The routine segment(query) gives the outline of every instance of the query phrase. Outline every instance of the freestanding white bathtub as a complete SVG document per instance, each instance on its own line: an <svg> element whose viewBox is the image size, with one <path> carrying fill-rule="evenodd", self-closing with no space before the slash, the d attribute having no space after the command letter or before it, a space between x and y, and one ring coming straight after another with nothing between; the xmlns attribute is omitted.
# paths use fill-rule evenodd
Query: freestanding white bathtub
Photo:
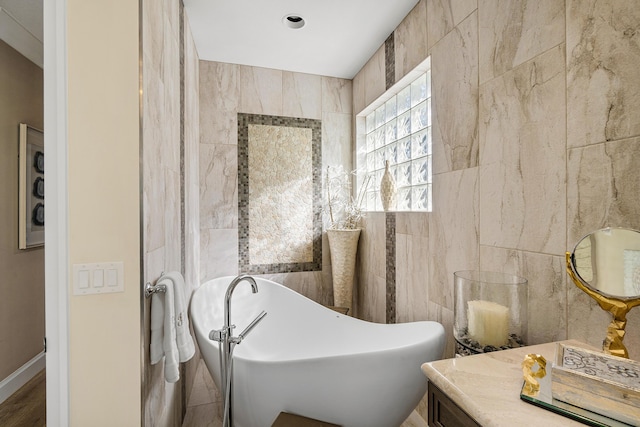
<svg viewBox="0 0 640 427"><path fill-rule="evenodd" d="M427 382L420 369L421 364L442 357L445 340L444 329L440 323L428 321L388 325L367 322L337 313L279 284L255 277L260 292L252 295L249 283L240 282L232 295L231 323L237 325L232 334L237 335L264 309L267 314L235 349L233 355L233 414L235 427L269 427L280 412L287 412L348 427L397 427L406 419L426 392ZM223 327L224 298L226 290L233 277L222 277L204 283L193 295L190 309L197 340L208 369L219 387L221 383L218 342L208 339L209 331Z"/></svg>

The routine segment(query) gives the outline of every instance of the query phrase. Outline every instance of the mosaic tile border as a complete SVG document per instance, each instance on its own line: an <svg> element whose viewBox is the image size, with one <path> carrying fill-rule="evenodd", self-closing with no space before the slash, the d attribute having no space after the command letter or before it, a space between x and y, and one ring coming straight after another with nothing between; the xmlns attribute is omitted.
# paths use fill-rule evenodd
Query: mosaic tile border
<svg viewBox="0 0 640 427"><path fill-rule="evenodd" d="M396 238L396 216L395 212L386 212L385 217L386 247L386 323L389 324L396 323Z"/></svg>
<svg viewBox="0 0 640 427"><path fill-rule="evenodd" d="M395 84L395 38L394 36L395 32L392 32L389 36L385 41L385 77L386 89L388 89Z"/></svg>
<svg viewBox="0 0 640 427"><path fill-rule="evenodd" d="M184 6L182 1L179 1L179 56L180 78L180 171L180 201L181 245L181 274L184 276L186 272L186 220L185 197L186 189L185 182L185 102L185 75L184 20Z"/></svg>
<svg viewBox="0 0 640 427"><path fill-rule="evenodd" d="M322 194L322 163L321 152L322 142L321 138L322 132L321 120L313 119L254 114L238 113L238 233L239 269L240 273L265 274L285 273L322 270L322 216L321 212ZM249 257L249 208L249 153L248 128L250 124L290 127L308 128L312 130L312 170L313 192L313 262L297 263L251 264Z"/></svg>

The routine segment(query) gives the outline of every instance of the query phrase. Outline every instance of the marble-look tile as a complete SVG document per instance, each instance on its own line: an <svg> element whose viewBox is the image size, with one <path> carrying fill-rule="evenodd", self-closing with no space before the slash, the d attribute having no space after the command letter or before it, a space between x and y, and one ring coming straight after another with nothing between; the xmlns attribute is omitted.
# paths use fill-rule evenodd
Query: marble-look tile
<svg viewBox="0 0 640 427"><path fill-rule="evenodd" d="M477 8L477 0L432 0L427 2L427 10L428 48L430 49L463 20Z"/></svg>
<svg viewBox="0 0 640 427"><path fill-rule="evenodd" d="M640 136L623 140L604 143L568 150L567 215L568 220L567 241L567 250L572 250L576 243L587 233L609 226L640 229L640 205L637 198L640 193Z"/></svg>
<svg viewBox="0 0 640 427"><path fill-rule="evenodd" d="M429 314L427 320L436 321L443 325L445 332L445 345L443 353L443 358L450 358L455 356L455 342L453 334L454 317L454 313L453 309L447 309L438 304L429 301L428 306Z"/></svg>
<svg viewBox="0 0 640 427"><path fill-rule="evenodd" d="M358 317L371 322L382 323L386 323L386 279L381 277L376 276L370 272L360 276L359 287L359 292L358 296L360 303Z"/></svg>
<svg viewBox="0 0 640 427"><path fill-rule="evenodd" d="M418 404L414 412L418 414L424 421L425 423L425 427L428 427L427 421L428 419L428 393L425 393L425 394ZM419 423L419 420L415 420L418 421Z"/></svg>
<svg viewBox="0 0 640 427"><path fill-rule="evenodd" d="M566 215L565 130L565 109L564 48L560 46L483 85L480 94L480 193L481 243L488 246L497 246L558 255L563 255L565 244Z"/></svg>
<svg viewBox="0 0 640 427"><path fill-rule="evenodd" d="M363 68L364 76L364 84L365 106L370 104L386 91L385 56L385 48L383 44L369 60Z"/></svg>
<svg viewBox="0 0 640 427"><path fill-rule="evenodd" d="M570 148L640 135L640 121L637 116L640 109L640 79L637 74L640 63L640 9L635 1L623 1L567 0L566 33L567 55L567 102L570 107L567 112L567 144Z"/></svg>
<svg viewBox="0 0 640 427"><path fill-rule="evenodd" d="M358 249L359 253L363 256L367 263L367 269L371 269L374 275L378 277L386 277L386 254L385 213L377 212L369 212L362 222L362 230L359 241Z"/></svg>
<svg viewBox="0 0 640 427"><path fill-rule="evenodd" d="M488 81L537 56L564 41L565 32L564 23L564 2L555 0L524 0L516 2L505 0L478 1L480 84Z"/></svg>
<svg viewBox="0 0 640 427"><path fill-rule="evenodd" d="M165 34L169 34L177 38L179 33L180 19L180 10L179 3L169 0L164 0L161 2L165 5L163 6L165 19Z"/></svg>
<svg viewBox="0 0 640 427"><path fill-rule="evenodd" d="M165 205L163 213L165 217L165 227L164 231L165 235L165 272L176 271L181 271L181 225L180 174L170 170L165 170Z"/></svg>
<svg viewBox="0 0 640 427"><path fill-rule="evenodd" d="M425 212L396 212L396 232L399 234L404 234L423 237L429 237L429 220L430 214Z"/></svg>
<svg viewBox="0 0 640 427"><path fill-rule="evenodd" d="M471 168L458 171L435 175L433 179L433 203L434 209L430 216L429 233L429 273L428 292L429 300L449 310L453 310L453 272L460 270L477 269L479 260L479 223L478 200L478 168Z"/></svg>
<svg viewBox="0 0 640 427"><path fill-rule="evenodd" d="M362 222L362 226L358 247L356 270L358 287L355 291L358 309L357 316L362 319L375 322L385 323L386 315L386 253L385 214L369 212Z"/></svg>
<svg viewBox="0 0 640 427"><path fill-rule="evenodd" d="M366 64L354 77L352 81L353 93L353 114L359 114L367 106L365 94L365 83L366 85L365 73L364 71L366 67Z"/></svg>
<svg viewBox="0 0 640 427"><path fill-rule="evenodd" d="M238 227L238 199L237 170L238 166L237 145L215 144L200 144L199 157L200 183L200 228L220 229L224 228L231 229Z"/></svg>
<svg viewBox="0 0 640 427"><path fill-rule="evenodd" d="M335 167L342 166L344 171L349 171L353 169L351 144L352 132L352 114L330 113L324 112L322 118L322 166L323 174L325 174L327 166Z"/></svg>
<svg viewBox="0 0 640 427"><path fill-rule="evenodd" d="M285 273L282 284L291 289L303 295L312 300L325 305L331 305L333 300L327 297L333 294L332 289L324 289L323 276L322 271L315 271L311 272L301 272Z"/></svg>
<svg viewBox="0 0 640 427"><path fill-rule="evenodd" d="M405 323L411 321L410 304L411 306L410 293L411 289L409 265L411 264L410 259L409 246L408 242L409 236L401 234L396 234L396 323Z"/></svg>
<svg viewBox="0 0 640 427"><path fill-rule="evenodd" d="M276 115L283 115L283 71L264 68L245 66L240 66L240 93L239 112L244 113Z"/></svg>
<svg viewBox="0 0 640 427"><path fill-rule="evenodd" d="M420 0L417 4L397 27L394 32L395 70L395 83L412 70L427 57L427 0Z"/></svg>
<svg viewBox="0 0 640 427"><path fill-rule="evenodd" d="M428 425L425 419L415 410L409 415L409 416L401 425L400 427L428 427Z"/></svg>
<svg viewBox="0 0 640 427"><path fill-rule="evenodd" d="M207 404L189 407L186 412L182 427L222 427L224 414L221 402Z"/></svg>
<svg viewBox="0 0 640 427"><path fill-rule="evenodd" d="M476 14L473 13L446 36L432 49L432 100L433 168L434 174L478 166L478 82L477 39L478 35Z"/></svg>
<svg viewBox="0 0 640 427"><path fill-rule="evenodd" d="M200 277L201 283L207 280L228 275L234 276L238 275L238 229L201 229L201 270Z"/></svg>
<svg viewBox="0 0 640 427"><path fill-rule="evenodd" d="M282 71L283 105L283 116L292 117L318 119L322 119L322 77L315 75Z"/></svg>
<svg viewBox="0 0 640 427"><path fill-rule="evenodd" d="M284 285L285 279L287 273L270 273L266 274L254 275L271 281L272 281L276 283Z"/></svg>
<svg viewBox="0 0 640 427"><path fill-rule="evenodd" d="M143 201L144 247L145 251L149 252L165 246L165 217L164 213L165 209L165 189L164 170L161 166L155 168L145 161L145 166L143 166Z"/></svg>
<svg viewBox="0 0 640 427"><path fill-rule="evenodd" d="M144 279L145 283L148 282L155 283L160 277L165 270L164 262L165 256L165 248L164 246L157 249L150 251L145 252L144 257Z"/></svg>
<svg viewBox="0 0 640 427"><path fill-rule="evenodd" d="M351 80L323 76L321 77L322 95L322 113L342 113L351 115L353 112L353 86Z"/></svg>
<svg viewBox="0 0 640 427"><path fill-rule="evenodd" d="M195 345L196 350L193 357L188 361L184 365L184 375L183 402L189 402L192 396L192 393L196 379L197 375L198 367L202 360L201 358L201 354L197 345ZM192 322L190 325L190 331L193 337L194 335ZM182 409L186 409L184 405Z"/></svg>
<svg viewBox="0 0 640 427"><path fill-rule="evenodd" d="M199 104L200 111L199 116L200 142L207 144L237 144L237 116L240 99L240 65L228 64L206 61L200 61L199 74L200 97Z"/></svg>
<svg viewBox="0 0 640 427"><path fill-rule="evenodd" d="M164 11L162 2L156 1L144 1L142 4L142 13L144 25L142 25L142 41L143 45L142 48L144 55L144 74L152 67L162 62L163 46L163 38L157 36L163 33L164 18L163 15ZM146 85L145 88L151 88Z"/></svg>
<svg viewBox="0 0 640 427"><path fill-rule="evenodd" d="M199 66L197 54L188 24L186 22L185 27L185 101L184 134L184 213L185 267L184 274L186 283L191 291L195 290L199 284L200 264L200 196L199 154Z"/></svg>
<svg viewBox="0 0 640 427"><path fill-rule="evenodd" d="M181 138L180 131L181 112L180 103L180 53L177 30L175 34L165 34L164 40L163 65L161 72L161 77L165 94L165 103L155 107L160 108L163 116L162 152L163 152L162 164L173 171L180 172L180 142Z"/></svg>
<svg viewBox="0 0 640 427"><path fill-rule="evenodd" d="M567 339L567 304L566 295L567 277L564 256L558 256L485 246L481 245L480 250L480 269L486 271L493 271L520 276L528 280L528 336L525 341L530 345Z"/></svg>
<svg viewBox="0 0 640 427"><path fill-rule="evenodd" d="M396 302L397 322L408 322L428 319L428 304L429 300L428 289L428 277L429 239L423 237L400 234L396 234Z"/></svg>
<svg viewBox="0 0 640 427"><path fill-rule="evenodd" d="M188 407L203 405L222 401L223 397L214 382L212 377L207 368L203 359L198 360L197 368L192 390L190 394L190 398L187 403Z"/></svg>

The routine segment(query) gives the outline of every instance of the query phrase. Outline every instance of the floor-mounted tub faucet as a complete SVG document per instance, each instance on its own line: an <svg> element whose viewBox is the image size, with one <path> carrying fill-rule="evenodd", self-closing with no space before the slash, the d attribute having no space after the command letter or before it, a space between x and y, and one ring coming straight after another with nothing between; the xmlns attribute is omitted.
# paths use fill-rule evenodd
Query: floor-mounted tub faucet
<svg viewBox="0 0 640 427"><path fill-rule="evenodd" d="M225 295L224 318L224 325L222 329L218 330L212 330L209 335L209 339L217 341L222 343L223 357L221 357L222 363L222 371L223 393L225 398L223 427L233 427L232 408L232 356L235 345L240 343L266 314L264 310L236 337L232 337L232 329L236 328L231 322L231 297L237 285L243 281L247 281L250 285L254 294L258 292L258 287L254 278L248 275L244 274L238 276L232 280L228 287Z"/></svg>

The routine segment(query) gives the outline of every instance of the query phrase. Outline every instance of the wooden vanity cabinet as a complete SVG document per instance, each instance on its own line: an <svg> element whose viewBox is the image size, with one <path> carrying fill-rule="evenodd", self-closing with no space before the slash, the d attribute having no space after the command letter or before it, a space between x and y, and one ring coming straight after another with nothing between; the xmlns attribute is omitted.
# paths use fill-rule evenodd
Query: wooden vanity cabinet
<svg viewBox="0 0 640 427"><path fill-rule="evenodd" d="M428 383L428 423L429 427L481 427L478 423L465 412L442 391L430 381Z"/></svg>

